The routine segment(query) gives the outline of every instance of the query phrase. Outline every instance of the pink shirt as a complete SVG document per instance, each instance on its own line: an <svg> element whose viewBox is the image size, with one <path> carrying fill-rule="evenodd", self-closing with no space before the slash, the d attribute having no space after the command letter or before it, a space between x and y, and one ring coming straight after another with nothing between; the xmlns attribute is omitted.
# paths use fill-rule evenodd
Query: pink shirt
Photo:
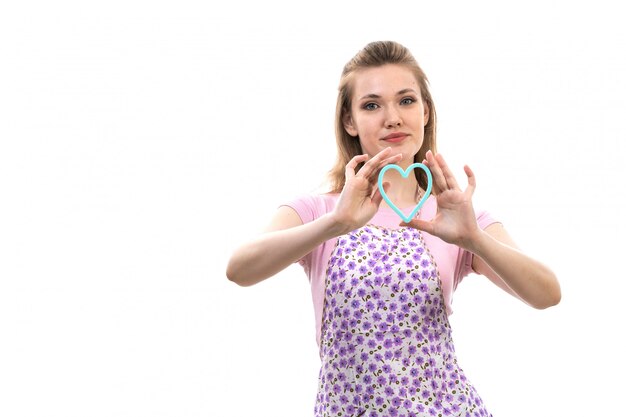
<svg viewBox="0 0 626 417"><path fill-rule="evenodd" d="M430 234L422 232L424 241L433 257L439 272L447 315L452 313L451 305L453 292L464 276L473 271L472 266L473 254L455 245L449 244ZM336 244L336 237L320 245L299 261L308 276L311 287L316 323L316 341L320 344L325 287L326 270L330 256ZM323 194L319 195L305 195L295 199L283 205L293 208L299 215L303 223L310 222L333 210L340 194ZM376 215L370 220L370 224L388 228L397 229L402 220L392 209L381 206ZM435 198L430 196L417 215L418 218L428 220L435 216L437 207ZM488 213L484 211L477 211L477 222L482 229L497 221ZM404 213L409 214L410 209Z"/></svg>

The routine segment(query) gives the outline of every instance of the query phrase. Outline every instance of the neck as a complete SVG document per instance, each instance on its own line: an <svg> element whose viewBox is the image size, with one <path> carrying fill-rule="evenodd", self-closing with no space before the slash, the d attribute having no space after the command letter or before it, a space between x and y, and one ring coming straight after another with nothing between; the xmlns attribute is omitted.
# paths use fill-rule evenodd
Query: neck
<svg viewBox="0 0 626 417"><path fill-rule="evenodd" d="M384 182L388 182L390 185L386 193L390 200L397 206L402 208L415 205L423 193L419 188L417 180L414 173L410 173L407 178L403 178L399 171L393 170L387 170L384 177ZM381 204L387 206L384 200Z"/></svg>

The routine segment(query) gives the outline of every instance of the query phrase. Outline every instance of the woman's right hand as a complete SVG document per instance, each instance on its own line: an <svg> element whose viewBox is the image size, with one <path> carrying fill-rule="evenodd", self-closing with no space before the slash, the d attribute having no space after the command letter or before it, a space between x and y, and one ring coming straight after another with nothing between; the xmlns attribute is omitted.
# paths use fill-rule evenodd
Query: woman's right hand
<svg viewBox="0 0 626 417"><path fill-rule="evenodd" d="M401 153L389 157L392 148L388 147L370 159L368 155L358 155L351 159L345 169L345 184L332 214L335 221L340 224L346 233L363 226L376 214L382 200L382 196L377 185L379 172L386 165L399 162L402 157ZM357 173L356 168L358 163L366 162ZM389 183L385 182L382 187L388 192Z"/></svg>
<svg viewBox="0 0 626 417"><path fill-rule="evenodd" d="M364 225L375 215L382 200L377 184L378 174L385 165L398 162L402 155L389 156L391 152L389 147L370 159L367 155L356 156L346 165L346 183L333 211L305 224L293 208L284 206L280 207L268 230L255 239L244 244L235 250L229 261L226 274L230 280L244 286L253 285L279 272L303 257L324 242L353 230ZM357 164L367 161L357 174L355 172ZM386 192L389 184L384 184Z"/></svg>

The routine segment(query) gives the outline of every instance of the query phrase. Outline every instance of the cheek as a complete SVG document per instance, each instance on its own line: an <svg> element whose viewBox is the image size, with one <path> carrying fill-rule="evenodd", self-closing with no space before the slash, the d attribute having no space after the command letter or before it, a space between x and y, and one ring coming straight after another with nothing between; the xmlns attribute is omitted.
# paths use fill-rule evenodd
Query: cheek
<svg viewBox="0 0 626 417"><path fill-rule="evenodd" d="M364 135L371 135L376 131L377 121L375 117L371 116L366 118L361 118L358 125L359 127L359 131Z"/></svg>

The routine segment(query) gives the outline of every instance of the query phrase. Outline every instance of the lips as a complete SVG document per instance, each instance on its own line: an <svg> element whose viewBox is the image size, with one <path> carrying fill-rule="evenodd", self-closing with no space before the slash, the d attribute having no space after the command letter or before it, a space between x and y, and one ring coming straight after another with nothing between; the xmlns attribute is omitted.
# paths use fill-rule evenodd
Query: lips
<svg viewBox="0 0 626 417"><path fill-rule="evenodd" d="M402 141L402 140L408 136L407 134L398 132L399 133L393 133L382 138L382 140L393 143Z"/></svg>

